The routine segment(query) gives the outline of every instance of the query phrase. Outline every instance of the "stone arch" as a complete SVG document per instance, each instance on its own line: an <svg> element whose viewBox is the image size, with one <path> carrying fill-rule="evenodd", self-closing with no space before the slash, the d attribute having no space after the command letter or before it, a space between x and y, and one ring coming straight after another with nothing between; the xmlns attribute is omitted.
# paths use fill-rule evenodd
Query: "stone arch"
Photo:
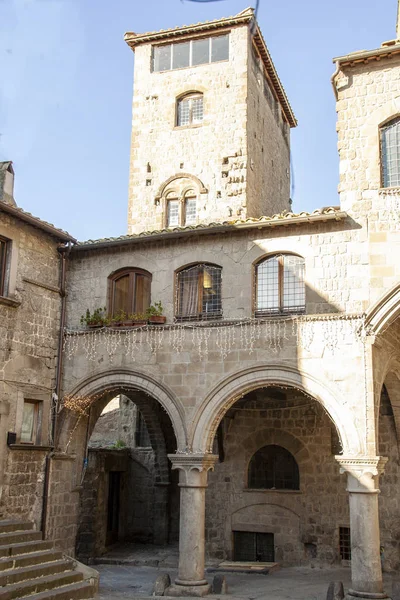
<svg viewBox="0 0 400 600"><path fill-rule="evenodd" d="M191 180L198 190L200 194L208 193L208 190L200 179L194 175L187 173L177 173L166 180L160 187L155 197L155 201L160 201L163 196L165 191L170 184L177 180L182 179L187 179Z"/></svg>
<svg viewBox="0 0 400 600"><path fill-rule="evenodd" d="M221 381L207 396L203 401L193 420L193 424L189 437L189 443L194 452L211 452L214 437L219 423L224 415L231 406L245 394L257 388L274 385L280 385L295 388L310 396L321 404L328 414L335 425L341 439L344 454L354 455L361 454L365 446L361 433L357 431L352 413L338 398L338 393L334 394L329 388L314 377L293 367L279 364L269 364L250 367Z"/></svg>
<svg viewBox="0 0 400 600"><path fill-rule="evenodd" d="M384 332L390 325L400 314L400 282L398 282L374 304L367 311L365 320L365 324L371 334L376 335Z"/></svg>
<svg viewBox="0 0 400 600"><path fill-rule="evenodd" d="M150 396L160 404L168 414L173 428L177 443L177 450L184 451L187 446L187 437L184 414L184 410L180 402L174 395L165 385L158 382L150 375L142 372L123 369L116 369L95 374L76 385L68 395L88 397L93 396L107 390L114 390L117 394L117 390L123 388L142 392ZM62 427L60 433L60 442L64 441L68 433L66 428Z"/></svg>

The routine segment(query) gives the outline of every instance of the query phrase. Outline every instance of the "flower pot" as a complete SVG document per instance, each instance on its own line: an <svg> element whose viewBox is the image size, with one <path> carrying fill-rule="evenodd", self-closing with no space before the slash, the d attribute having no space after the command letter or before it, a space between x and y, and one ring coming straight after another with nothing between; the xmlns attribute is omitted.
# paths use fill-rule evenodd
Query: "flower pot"
<svg viewBox="0 0 400 600"><path fill-rule="evenodd" d="M92 329L93 328L100 328L104 326L104 324L102 323L87 323L87 327Z"/></svg>
<svg viewBox="0 0 400 600"><path fill-rule="evenodd" d="M161 315L152 315L148 318L150 324L165 324L166 320L166 317Z"/></svg>
<svg viewBox="0 0 400 600"><path fill-rule="evenodd" d="M136 320L133 322L133 326L136 327L144 326L147 325L147 319L142 319L144 320Z"/></svg>

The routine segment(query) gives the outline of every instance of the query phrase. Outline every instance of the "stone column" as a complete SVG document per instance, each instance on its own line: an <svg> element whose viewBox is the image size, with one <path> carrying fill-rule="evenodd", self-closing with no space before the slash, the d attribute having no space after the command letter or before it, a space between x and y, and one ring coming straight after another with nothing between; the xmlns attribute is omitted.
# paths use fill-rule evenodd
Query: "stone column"
<svg viewBox="0 0 400 600"><path fill-rule="evenodd" d="M207 485L208 470L213 469L218 457L210 454L177 454L168 455L172 463L172 469L180 469L180 521L179 544L179 564L178 577L168 591L168 596L203 596L210 592L210 586L204 578L205 550L205 492Z"/></svg>
<svg viewBox="0 0 400 600"><path fill-rule="evenodd" d="M383 471L388 458L378 457L351 457L337 456L336 458L340 465L342 473L347 473L347 490L349 494L351 546L351 566L352 588L348 590L347 600L362 599L387 599L388 597L383 590L382 573L380 555L380 537L378 507L379 481L379 476Z"/></svg>

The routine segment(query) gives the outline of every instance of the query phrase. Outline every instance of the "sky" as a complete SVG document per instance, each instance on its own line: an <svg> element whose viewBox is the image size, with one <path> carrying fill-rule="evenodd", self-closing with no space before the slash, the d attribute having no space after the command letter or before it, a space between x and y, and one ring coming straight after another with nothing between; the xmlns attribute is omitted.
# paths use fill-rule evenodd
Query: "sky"
<svg viewBox="0 0 400 600"><path fill-rule="evenodd" d="M127 208L134 55L122 38L126 31L144 32L233 15L252 5L250 0L224 0L212 2L194 2L183 0L0 0L0 160L13 160L16 176L14 197L21 208L67 231L80 240L122 235L127 232ZM294 177L293 212L338 204L338 164L335 103L330 78L334 70L332 58L357 50L378 48L383 41L395 38L397 0L260 0L258 21L278 72L298 121L298 127L291 131L292 163Z"/></svg>

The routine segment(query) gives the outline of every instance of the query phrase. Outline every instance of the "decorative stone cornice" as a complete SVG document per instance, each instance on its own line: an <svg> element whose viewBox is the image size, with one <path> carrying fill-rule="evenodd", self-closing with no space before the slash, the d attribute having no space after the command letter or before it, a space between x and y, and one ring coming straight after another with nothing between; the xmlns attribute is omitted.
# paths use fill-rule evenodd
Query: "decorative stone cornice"
<svg viewBox="0 0 400 600"><path fill-rule="evenodd" d="M376 486L376 478L383 473L388 458L379 456L373 457L357 457L335 456L340 466L340 474L348 473L348 480L347 491L354 493L379 493L379 490Z"/></svg>

